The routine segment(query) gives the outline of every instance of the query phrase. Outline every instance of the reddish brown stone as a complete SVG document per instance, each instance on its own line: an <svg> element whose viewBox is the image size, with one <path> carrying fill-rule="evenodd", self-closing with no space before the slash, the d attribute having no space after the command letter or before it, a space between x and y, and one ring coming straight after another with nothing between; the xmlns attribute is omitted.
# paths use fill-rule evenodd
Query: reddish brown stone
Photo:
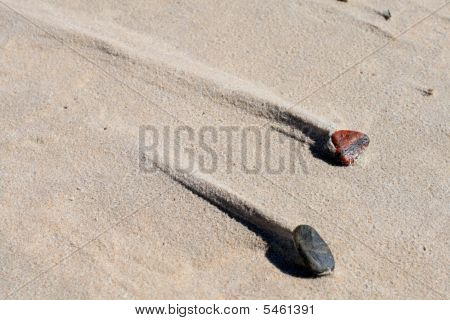
<svg viewBox="0 0 450 320"><path fill-rule="evenodd" d="M332 142L335 148L337 156L343 165L348 166L354 163L361 153L366 149L370 142L369 137L365 134L360 132L348 130L340 130L333 133L331 137Z"/></svg>

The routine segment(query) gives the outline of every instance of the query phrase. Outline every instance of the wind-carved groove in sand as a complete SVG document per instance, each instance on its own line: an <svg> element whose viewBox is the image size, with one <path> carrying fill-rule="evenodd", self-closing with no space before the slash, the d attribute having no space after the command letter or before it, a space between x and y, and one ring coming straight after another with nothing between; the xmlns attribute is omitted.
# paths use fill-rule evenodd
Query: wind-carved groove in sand
<svg viewBox="0 0 450 320"><path fill-rule="evenodd" d="M336 127L334 123L308 112L276 95L270 89L257 86L253 83L222 71L184 57L179 57L173 62L170 56L158 57L157 51L153 50L154 55L150 57L148 53L144 56L134 52L134 57L123 49L113 45L102 39L92 39L84 44L113 57L128 60L133 60L146 65L151 69L158 70L157 74L161 77L160 81L166 82L170 86L177 86L179 94L185 90L192 93L199 94L225 107L235 107L257 116L293 127L299 130L306 136L315 141L322 141L327 140Z"/></svg>
<svg viewBox="0 0 450 320"><path fill-rule="evenodd" d="M58 31L58 37L67 40L69 44L84 48L91 48L115 59L119 59L136 64L144 65L154 70L158 80L164 83L169 87L182 90L183 88L194 94L200 94L222 105L233 106L264 118L294 127L313 140L313 145L318 155L325 154L330 150L334 154L338 155L342 164L347 165L352 164L363 150L368 146L369 138L364 134L354 131L342 130L336 131L336 124L304 110L298 106L285 100L267 89L190 58L160 41L119 26L113 25L96 31L95 26L83 27L81 19L72 24L70 29L64 26L69 18L65 19L63 24L54 14L49 17L47 13L39 13L29 13L53 31ZM329 140L335 133L340 133L333 139Z"/></svg>
<svg viewBox="0 0 450 320"><path fill-rule="evenodd" d="M276 221L263 212L263 210L243 199L239 196L227 186L214 179L212 176L201 173L196 169L189 173L178 169L174 169L167 165L157 162L152 162L156 167L163 172L192 192L225 212L230 213L241 220L253 225L257 226L267 231L276 233L280 235L290 235L290 229L283 223Z"/></svg>
<svg viewBox="0 0 450 320"><path fill-rule="evenodd" d="M196 92L201 88L203 92L199 92L219 103L240 108L257 115L273 120L289 124L313 135L329 134L335 128L334 124L313 114L307 112L278 96L262 86L258 86L251 82L237 77L190 58L180 52L170 48L167 44L158 46L157 40L151 38L146 41L138 41L150 37L139 34L131 30L116 26L121 31L110 35L105 34L105 28L97 32L91 27L83 27L82 20L72 24L70 30L54 16L50 19L44 19L47 13L33 13L33 17L39 19L40 24L57 33L68 45L94 49L114 58L141 63L148 66L152 69L157 70L158 74L169 79L160 79ZM129 35L124 42L119 39L125 35ZM165 51L161 51L158 47L165 47ZM113 31L110 25L108 30ZM146 47L145 43L151 44Z"/></svg>
<svg viewBox="0 0 450 320"><path fill-rule="evenodd" d="M183 81L186 86L194 88L200 82L205 95L214 101L226 106L232 106L243 110L249 113L265 118L273 123L273 121L293 127L299 130L306 136L315 141L320 140L327 140L336 127L336 125L326 120L306 111L271 93L269 89L257 88L253 85L241 79L219 83L217 79L199 78L190 77L190 75Z"/></svg>
<svg viewBox="0 0 450 320"><path fill-rule="evenodd" d="M216 207L229 216L245 226L263 239L268 245L266 256L272 264L273 264L283 272L294 276L309 277L314 275L302 267L303 263L293 242L292 236L292 232L285 222L280 222L281 219L274 220L270 215L248 201L239 196L230 188L215 180L212 176L201 173L195 170L189 173L181 170L175 169L159 162L152 162L156 167L175 181L193 193Z"/></svg>

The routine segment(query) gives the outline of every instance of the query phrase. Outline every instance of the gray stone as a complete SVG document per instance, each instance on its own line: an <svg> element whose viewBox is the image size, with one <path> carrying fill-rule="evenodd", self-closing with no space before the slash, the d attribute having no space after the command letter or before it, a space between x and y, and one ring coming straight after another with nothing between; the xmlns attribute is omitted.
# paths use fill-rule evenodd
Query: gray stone
<svg viewBox="0 0 450 320"><path fill-rule="evenodd" d="M330 273L334 270L335 264L334 258L328 246L315 229L307 225L298 225L293 232L293 240L298 252L302 259L304 265L309 271L315 275L325 275Z"/></svg>

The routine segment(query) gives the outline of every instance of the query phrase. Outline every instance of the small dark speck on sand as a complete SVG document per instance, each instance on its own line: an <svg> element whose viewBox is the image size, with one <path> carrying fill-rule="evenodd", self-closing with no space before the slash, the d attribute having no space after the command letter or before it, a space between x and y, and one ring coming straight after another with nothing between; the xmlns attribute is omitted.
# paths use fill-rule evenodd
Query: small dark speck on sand
<svg viewBox="0 0 450 320"><path fill-rule="evenodd" d="M107 127L104 127L103 130L107 130Z"/></svg>
<svg viewBox="0 0 450 320"><path fill-rule="evenodd" d="M67 109L68 109L68 106L65 106L62 108Z"/></svg>
<svg viewBox="0 0 450 320"><path fill-rule="evenodd" d="M432 88L427 88L429 89L422 89L421 91L423 96L429 97L427 96L432 96L434 91L433 90Z"/></svg>
<svg viewBox="0 0 450 320"><path fill-rule="evenodd" d="M426 247L424 245L423 247L423 251L426 251Z"/></svg>
<svg viewBox="0 0 450 320"><path fill-rule="evenodd" d="M348 0L337 0L340 2L348 2Z"/></svg>
<svg viewBox="0 0 450 320"><path fill-rule="evenodd" d="M384 20L390 20L390 19L392 16L390 10L386 10L378 13L380 14L380 15L386 19Z"/></svg>

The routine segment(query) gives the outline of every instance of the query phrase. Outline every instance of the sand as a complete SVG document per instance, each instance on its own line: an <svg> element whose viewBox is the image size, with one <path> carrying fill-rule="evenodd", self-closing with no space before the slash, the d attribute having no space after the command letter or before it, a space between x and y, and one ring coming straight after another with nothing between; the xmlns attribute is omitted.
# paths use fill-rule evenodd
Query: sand
<svg viewBox="0 0 450 320"><path fill-rule="evenodd" d="M450 102L450 7L443 0L387 1L354 0L346 3L332 0L298 1L180 1L0 0L0 298L11 299L449 299ZM238 136L231 140L232 161L228 161L223 136L211 148L220 156L216 170L199 175L178 176L169 170L144 171L140 168L139 135L141 126L166 127L188 126L197 132L204 127L252 127L269 129L272 154L287 154L294 145L298 149L297 170L274 174L263 170L253 173L242 168L243 156ZM280 234L301 224L311 224L328 243L337 261L333 275L314 279L303 277L276 237L268 236L268 230ZM334 128L361 130L370 136L371 143L363 158L354 167L338 167L316 152L317 136ZM268 223L239 218L213 202L226 189L232 202L270 218ZM195 189L201 177L210 182L203 197ZM200 155L198 143L181 140L181 145ZM250 158L261 152L260 143L248 144ZM392 19L386 21L378 12L390 9ZM303 118L312 130L299 130L298 124ZM433 88L432 96L423 93Z"/></svg>

